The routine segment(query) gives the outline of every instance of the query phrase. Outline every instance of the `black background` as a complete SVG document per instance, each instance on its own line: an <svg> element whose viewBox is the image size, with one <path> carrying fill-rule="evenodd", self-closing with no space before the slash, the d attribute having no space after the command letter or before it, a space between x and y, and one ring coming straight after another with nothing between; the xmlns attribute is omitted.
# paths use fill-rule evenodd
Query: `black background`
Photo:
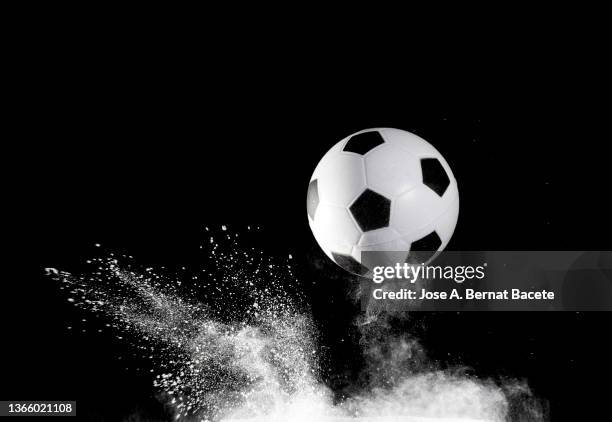
<svg viewBox="0 0 612 422"><path fill-rule="evenodd" d="M9 245L2 291L2 367L0 398L10 400L77 400L79 416L96 420L116 420L138 412L150 418L164 418L164 410L154 397L150 375L129 368L146 365L131 355L131 348L108 333L94 334L100 321L88 321L86 333L65 328L85 317L67 303L55 283L43 276L45 266L75 271L95 252L94 243L132 254L144 265L195 265L203 226L264 227L259 246L273 253L294 255L320 331L327 361L324 379L339 395L354 381L361 363L354 326L355 306L346 298L345 289L352 280L330 263L321 272L314 264L325 260L309 230L305 208L306 185L318 160L337 140L366 127L389 126L417 133L439 149L450 164L459 183L461 206L458 226L448 250L610 250L608 133L602 129L608 114L595 100L597 86L570 72L559 75L555 66L499 66L498 73L465 78L461 68L425 78L403 72L406 67L394 62L396 71L355 75L360 58L355 57L338 71L296 55L271 57L246 52L193 59L188 51L130 49L120 52L96 51L80 55L60 54L40 39L33 66L24 66L13 107L15 127L3 158ZM610 313L451 313L419 316L416 331L432 359L443 365L467 364L477 376L526 378L535 393L549 404L551 420L585 420L605 417L610 373Z"/></svg>

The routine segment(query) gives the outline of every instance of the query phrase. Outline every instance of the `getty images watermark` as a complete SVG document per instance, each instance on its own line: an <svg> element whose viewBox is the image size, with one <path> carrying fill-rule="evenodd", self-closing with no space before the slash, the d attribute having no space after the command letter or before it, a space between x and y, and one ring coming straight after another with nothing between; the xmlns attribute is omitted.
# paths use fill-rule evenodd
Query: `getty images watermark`
<svg viewBox="0 0 612 422"><path fill-rule="evenodd" d="M372 271L361 281L362 305L370 310L379 309L389 311L612 311L612 251L515 251L443 252L438 254L430 264L406 262L407 252L392 252L362 252L362 261Z"/></svg>

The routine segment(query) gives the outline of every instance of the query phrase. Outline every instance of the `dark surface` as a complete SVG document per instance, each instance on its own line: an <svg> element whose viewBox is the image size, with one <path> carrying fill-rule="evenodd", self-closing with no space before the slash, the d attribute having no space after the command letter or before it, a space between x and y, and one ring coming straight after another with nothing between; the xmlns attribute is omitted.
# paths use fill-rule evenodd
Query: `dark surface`
<svg viewBox="0 0 612 422"><path fill-rule="evenodd" d="M436 252L442 243L441 239L437 233L434 231L412 243L410 247L411 251L406 260L406 262L410 263L427 262Z"/></svg>
<svg viewBox="0 0 612 422"><path fill-rule="evenodd" d="M444 194L450 183L450 180L440 162L434 158L420 159L423 176L423 183L434 191L440 196Z"/></svg>
<svg viewBox="0 0 612 422"><path fill-rule="evenodd" d="M363 265L350 255L345 255L331 252L332 257L335 263L339 265L340 267L353 274L360 275L366 275L368 272L368 268Z"/></svg>
<svg viewBox="0 0 612 422"><path fill-rule="evenodd" d="M369 189L365 189L349 207L351 213L362 231L365 232L389 226L391 200Z"/></svg>
<svg viewBox="0 0 612 422"><path fill-rule="evenodd" d="M310 182L308 187L307 196L307 212L310 218L313 219L315 218L317 207L318 209L319 202L318 187L318 183L316 179Z"/></svg>
<svg viewBox="0 0 612 422"><path fill-rule="evenodd" d="M343 151L353 152L362 155L364 155L375 147L384 143L384 140L378 131L368 131L352 136L346 143L343 148Z"/></svg>
<svg viewBox="0 0 612 422"><path fill-rule="evenodd" d="M6 224L10 240L2 287L2 367L0 398L77 400L80 417L114 420L136 413L162 418L165 412L155 398L149 374L130 369L145 365L132 355L131 349L108 333L95 334L97 321L88 321L88 332L66 331L66 324L83 318L42 273L45 266L78 271L83 261L95 253L93 244L130 253L145 265L179 266L195 262L203 225L262 225L265 235L260 246L272 253L295 255L322 337L322 348L328 357L325 380L340 395L348 391L360 365L358 336L352 322L357 311L345 294L353 279L325 258L312 237L307 220L305 202L309 179L317 162L334 143L353 132L368 127L396 127L421 135L443 153L458 180L461 199L459 223L448 250L594 250L611 248L608 135L600 126L605 114L588 96L588 88L559 90L552 76L540 83L522 84L510 77L481 81L488 94L442 88L418 94L405 73L397 83L388 78L384 84L373 78L372 88L340 78L314 82L304 77L302 66L289 64L282 72L255 69L239 74L172 61L176 73L152 66L156 55L123 56L119 68L93 54L80 57L78 71L69 71L62 55L50 54L43 70L31 68L22 75L28 82L13 109L22 112L4 153ZM607 416L610 372L610 313L456 313L419 315L414 329L431 357L443 365L467 364L477 376L526 378L536 394L549 402L552 420L601 420Z"/></svg>

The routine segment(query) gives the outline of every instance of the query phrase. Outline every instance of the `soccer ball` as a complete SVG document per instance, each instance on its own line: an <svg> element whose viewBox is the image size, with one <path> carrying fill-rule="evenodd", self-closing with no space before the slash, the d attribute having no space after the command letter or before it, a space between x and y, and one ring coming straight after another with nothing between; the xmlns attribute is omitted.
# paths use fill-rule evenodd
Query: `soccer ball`
<svg viewBox="0 0 612 422"><path fill-rule="evenodd" d="M437 252L444 249L452 236L458 218L459 202L457 183L447 162L433 146L421 138L406 131L390 128L374 128L360 131L340 141L327 152L316 167L308 187L307 198L307 213L310 226L318 243L328 257L341 267L354 274L365 275L371 270L362 259L362 251L402 251L406 256L401 258L408 263L425 263L431 261Z"/></svg>

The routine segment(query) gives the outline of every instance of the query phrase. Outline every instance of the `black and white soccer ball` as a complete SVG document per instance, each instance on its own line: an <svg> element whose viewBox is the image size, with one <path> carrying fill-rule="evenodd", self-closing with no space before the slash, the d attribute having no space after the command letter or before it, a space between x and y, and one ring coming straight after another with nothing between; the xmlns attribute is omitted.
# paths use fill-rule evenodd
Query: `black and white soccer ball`
<svg viewBox="0 0 612 422"><path fill-rule="evenodd" d="M458 219L459 201L457 183L447 162L433 146L421 138L406 131L390 128L374 128L360 131L340 141L327 152L316 167L308 187L307 208L309 223L317 242L330 259L343 268L354 274L364 275L370 271L362 259L362 251L405 251L405 262L429 261L438 252L446 247L454 231ZM414 254L409 251L419 251L419 258Z"/></svg>

